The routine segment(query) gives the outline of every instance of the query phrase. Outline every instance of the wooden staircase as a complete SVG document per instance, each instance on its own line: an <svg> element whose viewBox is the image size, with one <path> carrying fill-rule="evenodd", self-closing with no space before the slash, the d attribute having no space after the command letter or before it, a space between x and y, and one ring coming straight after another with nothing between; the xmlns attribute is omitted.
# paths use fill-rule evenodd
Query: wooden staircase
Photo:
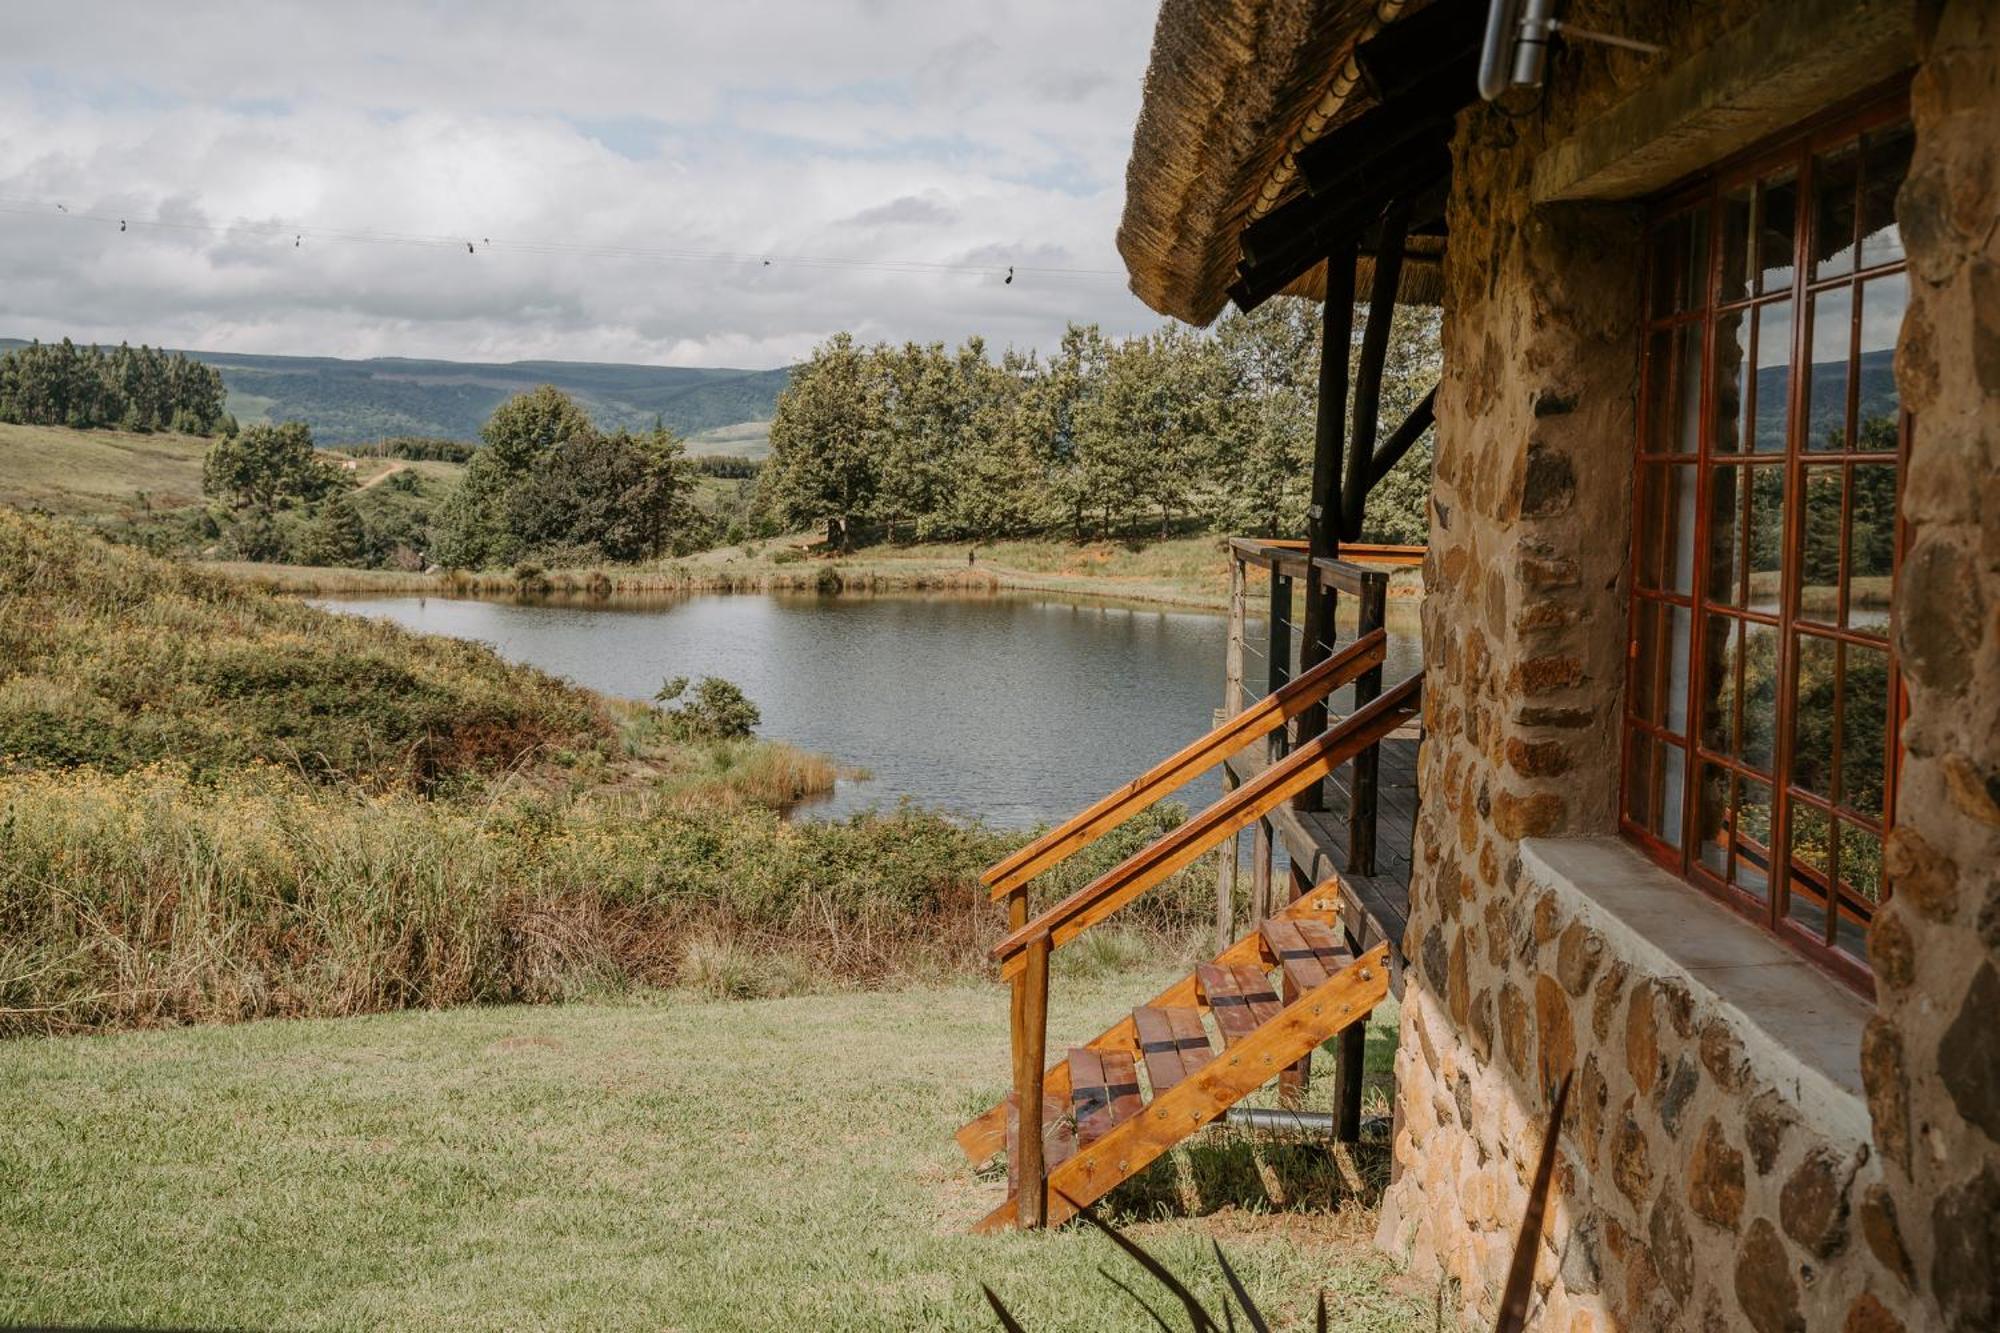
<svg viewBox="0 0 2000 1333"><path fill-rule="evenodd" d="M1045 1067L1049 960L1051 953L1373 746L1417 714L1422 676L1412 677L1293 750L1211 806L1063 900L1029 919L1029 880L1251 742L1268 735L1382 661L1385 636L1375 630L1328 658L1128 785L988 870L982 880L1009 906L1011 930L992 952L1012 986L1013 1093L959 1130L958 1144L975 1164L1007 1150L1010 1194L977 1228L983 1231L1061 1223L1305 1058L1322 1042L1359 1024L1389 992L1388 944L1353 957L1343 940L1339 888L1330 881L1300 897L1092 1040Z"/></svg>

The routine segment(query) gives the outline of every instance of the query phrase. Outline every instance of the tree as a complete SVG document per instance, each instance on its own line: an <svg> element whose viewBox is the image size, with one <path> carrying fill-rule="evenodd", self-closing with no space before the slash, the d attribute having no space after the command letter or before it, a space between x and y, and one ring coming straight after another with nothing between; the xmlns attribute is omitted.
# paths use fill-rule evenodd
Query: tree
<svg viewBox="0 0 2000 1333"><path fill-rule="evenodd" d="M345 492L334 493L321 506L310 534L307 562L315 565L358 567L369 564L370 550L369 534L357 507Z"/></svg>
<svg viewBox="0 0 2000 1333"><path fill-rule="evenodd" d="M244 428L234 435L219 438L209 448L204 460L203 493L228 500L236 507L272 510L284 501L313 502L345 484L345 478L317 457L309 427L299 421L274 426L259 424Z"/></svg>
<svg viewBox="0 0 2000 1333"><path fill-rule="evenodd" d="M608 436L592 431L571 437L529 467L508 490L502 509L507 530L528 552L547 552L564 546L583 554L622 562L654 558L664 553L689 516L689 484L679 439L661 428L642 438L624 430Z"/></svg>
<svg viewBox="0 0 2000 1333"><path fill-rule="evenodd" d="M872 515L877 497L884 414L882 387L871 358L844 331L816 349L807 363L798 368L779 399L771 428L771 456L760 477L760 502L787 525L825 524L829 545L846 549L852 521Z"/></svg>
<svg viewBox="0 0 2000 1333"><path fill-rule="evenodd" d="M564 392L548 384L511 398L496 409L481 430L482 440L501 468L511 474L523 471L538 459L569 440L594 433L594 426L585 410Z"/></svg>
<svg viewBox="0 0 2000 1333"><path fill-rule="evenodd" d="M599 432L583 409L559 391L546 386L503 403L481 432L486 445L475 453L455 489L437 511L433 552L444 564L472 568L511 564L528 557L631 561L657 557L685 542L699 527L691 500L692 482L681 440L661 426L646 434Z"/></svg>

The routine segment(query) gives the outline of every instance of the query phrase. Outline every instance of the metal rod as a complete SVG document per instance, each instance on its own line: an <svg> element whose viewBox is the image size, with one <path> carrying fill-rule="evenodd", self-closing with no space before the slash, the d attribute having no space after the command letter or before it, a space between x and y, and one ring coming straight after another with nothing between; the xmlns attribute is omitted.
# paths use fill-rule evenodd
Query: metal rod
<svg viewBox="0 0 2000 1333"><path fill-rule="evenodd" d="M1307 1111L1278 1108L1248 1107L1239 1105L1228 1109L1224 1120L1231 1126L1258 1132L1289 1132L1321 1139L1332 1137L1335 1127L1335 1115L1330 1112Z"/></svg>

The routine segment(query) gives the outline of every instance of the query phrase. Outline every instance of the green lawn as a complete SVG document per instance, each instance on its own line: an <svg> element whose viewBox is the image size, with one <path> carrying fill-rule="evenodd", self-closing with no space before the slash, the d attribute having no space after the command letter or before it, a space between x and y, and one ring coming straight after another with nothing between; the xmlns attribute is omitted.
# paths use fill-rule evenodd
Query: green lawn
<svg viewBox="0 0 2000 1333"><path fill-rule="evenodd" d="M667 994L651 1002L487 1009L12 1042L0 1046L0 1249L0 1322L236 1327L992 1328L978 1286L989 1281L1033 1330L1151 1326L1095 1269L1136 1274L1103 1238L1083 1230L980 1238L965 1233L1003 1188L965 1167L949 1136L963 1117L1003 1090L1005 994L990 986L706 1004ZM1429 1295L1408 1290L1367 1244L1370 1216L1358 1208L1268 1216L1259 1173L1311 1195L1323 1152L1222 1143L1158 1164L1126 1200L1138 1237L1214 1294L1221 1286L1206 1244L1219 1237L1258 1298L1295 1325L1324 1286L1341 1328L1398 1329L1430 1325ZM1059 1037L1086 1036L1161 980L1155 973L1061 983L1053 1008ZM1178 1172L1198 1182L1204 1216L1156 1218ZM1388 1061L1388 1028L1371 1034L1371 1067Z"/></svg>

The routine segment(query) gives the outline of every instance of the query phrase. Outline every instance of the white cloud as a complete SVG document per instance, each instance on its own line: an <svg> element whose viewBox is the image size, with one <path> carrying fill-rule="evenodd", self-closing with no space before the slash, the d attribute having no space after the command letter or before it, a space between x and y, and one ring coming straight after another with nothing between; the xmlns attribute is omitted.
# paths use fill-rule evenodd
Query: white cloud
<svg viewBox="0 0 2000 1333"><path fill-rule="evenodd" d="M957 6L863 1L845 5L258 4L34 6L12 16L0 73L0 335L121 339L244 351L593 359L766 366L787 363L841 327L866 338L954 340L978 332L996 345L1050 346L1071 318L1128 331L1158 322L1126 292L1112 239L1153 14L1145 1ZM1009 286L997 274L828 265L823 258L902 267L975 264L1021 270ZM389 244L382 235L464 237L476 244ZM1110 270L1112 277L1034 274L1032 267Z"/></svg>

